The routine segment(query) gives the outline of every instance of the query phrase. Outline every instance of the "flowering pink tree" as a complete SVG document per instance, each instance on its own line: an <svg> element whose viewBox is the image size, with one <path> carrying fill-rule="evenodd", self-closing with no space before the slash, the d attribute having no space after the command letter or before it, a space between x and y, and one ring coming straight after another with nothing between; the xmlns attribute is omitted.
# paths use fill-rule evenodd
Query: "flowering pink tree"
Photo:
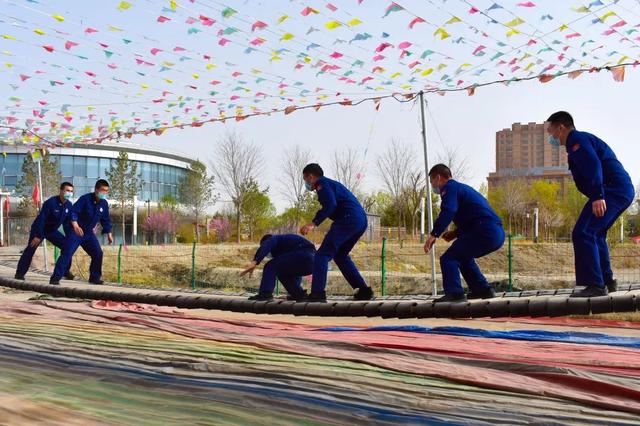
<svg viewBox="0 0 640 426"><path fill-rule="evenodd" d="M223 242L228 240L231 235L232 229L231 224L227 218L215 218L210 222L209 226L209 230L215 234L218 242Z"/></svg>
<svg viewBox="0 0 640 426"><path fill-rule="evenodd" d="M146 232L155 235L154 239L157 242L158 235L166 235L164 234L175 235L177 228L177 219L170 211L160 211L159 212L153 213L148 216L146 222L142 226Z"/></svg>

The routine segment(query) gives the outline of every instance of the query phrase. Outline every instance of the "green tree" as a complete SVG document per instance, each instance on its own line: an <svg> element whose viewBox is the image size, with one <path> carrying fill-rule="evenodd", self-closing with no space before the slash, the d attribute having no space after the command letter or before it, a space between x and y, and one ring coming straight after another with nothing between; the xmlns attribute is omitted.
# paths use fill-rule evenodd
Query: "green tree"
<svg viewBox="0 0 640 426"><path fill-rule="evenodd" d="M531 185L527 195L529 200L535 203L539 210L539 220L543 227L544 234L547 239L551 236L553 230L563 224L563 217L562 208L560 202L560 183L543 180L536 180Z"/></svg>
<svg viewBox="0 0 640 426"><path fill-rule="evenodd" d="M269 226L269 222L275 217L275 209L268 195L269 188L261 190L255 180L251 179L244 184L243 192L245 195L241 210L241 216L247 227L250 240L253 240L256 232L265 229Z"/></svg>
<svg viewBox="0 0 640 426"><path fill-rule="evenodd" d="M214 177L208 175L206 166L199 161L194 161L185 175L179 182L179 200L195 217L195 229L196 241L200 240L199 222L199 218L203 215L207 208L217 200L217 196L213 193L214 183Z"/></svg>
<svg viewBox="0 0 640 426"><path fill-rule="evenodd" d="M31 155L26 155L21 168L23 174L16 186L16 192L22 198L19 205L20 210L29 215L34 215L36 210L32 198L32 192L38 181L37 165L33 160ZM50 196L52 196L59 192L59 187L62 177L57 160L51 156L49 152L45 152L42 158L41 163L42 183L43 187L40 197L43 201Z"/></svg>
<svg viewBox="0 0 640 426"><path fill-rule="evenodd" d="M126 208L133 205L134 198L139 192L143 184L142 176L138 174L137 163L129 159L127 152L121 151L118 157L109 170L105 172L110 185L110 198L117 203L120 209L122 234L123 243L126 241L125 236L125 228Z"/></svg>

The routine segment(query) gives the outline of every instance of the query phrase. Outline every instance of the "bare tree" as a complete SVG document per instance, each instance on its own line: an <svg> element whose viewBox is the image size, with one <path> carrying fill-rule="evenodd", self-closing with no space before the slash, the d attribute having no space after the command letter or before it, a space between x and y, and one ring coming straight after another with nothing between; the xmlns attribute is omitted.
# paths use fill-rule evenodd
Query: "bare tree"
<svg viewBox="0 0 640 426"><path fill-rule="evenodd" d="M420 212L421 202L422 198L425 197L426 183L422 171L415 170L410 172L407 180L407 184L404 191L404 196L406 205L410 219L410 228L413 236L415 236L416 232L417 219Z"/></svg>
<svg viewBox="0 0 640 426"><path fill-rule="evenodd" d="M311 162L311 154L310 150L301 148L299 144L285 151L281 161L280 186L280 192L291 204L295 209L299 209L303 202L306 189L302 177L302 171L305 166Z"/></svg>
<svg viewBox="0 0 640 426"><path fill-rule="evenodd" d="M377 168L387 190L392 197L396 206L398 214L398 237L401 238L401 221L403 209L405 202L403 195L411 174L414 169L414 154L408 146L392 139L391 143L383 154L378 156L376 160Z"/></svg>
<svg viewBox="0 0 640 426"><path fill-rule="evenodd" d="M364 165L362 161L361 156L356 148L350 147L346 147L344 148L334 150L331 159L331 167L332 177L340 182L349 189L352 193L357 194L362 182L362 177L364 170Z"/></svg>
<svg viewBox="0 0 640 426"><path fill-rule="evenodd" d="M260 147L252 143L245 142L241 137L234 133L227 133L217 145L216 154L216 160L212 167L218 180L222 190L230 196L235 209L237 241L239 244L241 232L242 207L249 187L247 184L251 179L256 179L258 174L262 171L263 166L262 157L262 151Z"/></svg>
<svg viewBox="0 0 640 426"><path fill-rule="evenodd" d="M461 182L468 182L473 176L473 171L468 157L461 154L458 148L453 146L444 146L444 152L437 155L437 162L447 165L452 172L453 178Z"/></svg>

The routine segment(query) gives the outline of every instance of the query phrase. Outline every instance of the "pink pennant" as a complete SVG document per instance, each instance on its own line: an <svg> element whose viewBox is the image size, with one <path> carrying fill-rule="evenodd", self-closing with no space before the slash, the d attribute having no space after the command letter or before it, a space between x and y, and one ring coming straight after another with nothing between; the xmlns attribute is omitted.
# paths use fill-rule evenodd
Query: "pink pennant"
<svg viewBox="0 0 640 426"><path fill-rule="evenodd" d="M186 24L191 25L198 21L197 19L196 21L196 19L192 17L188 17L186 21L185 22Z"/></svg>
<svg viewBox="0 0 640 426"><path fill-rule="evenodd" d="M412 43L408 41L403 41L405 42L401 42L398 46L399 49L404 49L402 50L409 48L412 44Z"/></svg>
<svg viewBox="0 0 640 426"><path fill-rule="evenodd" d="M474 14L479 12L479 9L474 6L472 6L469 11L469 14Z"/></svg>
<svg viewBox="0 0 640 426"><path fill-rule="evenodd" d="M89 34L98 32L99 31L95 29L90 27L88 27L84 30L85 34Z"/></svg>
<svg viewBox="0 0 640 426"><path fill-rule="evenodd" d="M538 43L537 42L535 39L530 39L527 43L528 46L531 46Z"/></svg>
<svg viewBox="0 0 640 426"><path fill-rule="evenodd" d="M304 66L303 64L299 63L297 63L294 67L294 69L298 70L303 68Z"/></svg>
<svg viewBox="0 0 640 426"><path fill-rule="evenodd" d="M307 16L311 14L316 12L313 8L309 7L305 7L301 12L301 15L306 17Z"/></svg>
<svg viewBox="0 0 640 426"><path fill-rule="evenodd" d="M254 31L257 29L263 29L267 27L267 24L261 21L256 21L252 26L251 30Z"/></svg>
<svg viewBox="0 0 640 426"><path fill-rule="evenodd" d="M420 17L416 17L409 23L408 28L413 29L414 26L419 23L422 23L427 22L422 18Z"/></svg>
<svg viewBox="0 0 640 426"><path fill-rule="evenodd" d="M360 83L361 84L363 84L369 81L375 79L372 77L368 76L364 78L363 78Z"/></svg>
<svg viewBox="0 0 640 426"><path fill-rule="evenodd" d="M259 37L254 39L249 43L255 46L259 45L265 42L265 39Z"/></svg>
<svg viewBox="0 0 640 426"><path fill-rule="evenodd" d="M377 55L373 57L373 61L379 61L385 58L385 56L378 54L380 55Z"/></svg>
<svg viewBox="0 0 640 426"><path fill-rule="evenodd" d="M81 87L80 85L74 85L74 89L75 87L78 91L79 89L80 91Z"/></svg>
<svg viewBox="0 0 640 426"><path fill-rule="evenodd" d="M337 11L337 7L330 3L327 3L326 7L333 12Z"/></svg>
<svg viewBox="0 0 640 426"><path fill-rule="evenodd" d="M221 38L218 43L221 46L225 46L228 42L229 44L230 40L225 38Z"/></svg>
<svg viewBox="0 0 640 426"><path fill-rule="evenodd" d="M68 50L69 50L74 47L78 45L79 44L71 41L66 41L65 44L65 49Z"/></svg>
<svg viewBox="0 0 640 426"><path fill-rule="evenodd" d="M162 50L158 48L153 48L151 49L150 50L151 54L153 55L157 55L157 53L162 52Z"/></svg>
<svg viewBox="0 0 640 426"><path fill-rule="evenodd" d="M571 34L569 34L564 38L569 39L579 37L581 36L581 34L577 32Z"/></svg>
<svg viewBox="0 0 640 426"><path fill-rule="evenodd" d="M409 69L413 69L416 66L420 64L420 61L416 61L412 62L412 63L408 65Z"/></svg>
<svg viewBox="0 0 640 426"><path fill-rule="evenodd" d="M215 80L213 80L209 83L212 85L217 85L221 83L222 82Z"/></svg>
<svg viewBox="0 0 640 426"><path fill-rule="evenodd" d="M520 3L517 4L517 6L522 7L526 7L528 8L535 7L535 4L530 1L522 3Z"/></svg>
<svg viewBox="0 0 640 426"><path fill-rule="evenodd" d="M616 28L621 27L627 24L627 22L623 20L620 21L612 25L612 28Z"/></svg>
<svg viewBox="0 0 640 426"><path fill-rule="evenodd" d="M39 104L43 106L49 105L47 104L49 103L43 100L41 100L37 102L39 103Z"/></svg>
<svg viewBox="0 0 640 426"><path fill-rule="evenodd" d="M49 45L43 45L42 47L47 51L51 53L52 52L55 50L53 46Z"/></svg>
<svg viewBox="0 0 640 426"><path fill-rule="evenodd" d="M186 51L186 49L179 46L175 46L177 47L174 47L173 51L176 52L182 52Z"/></svg>
<svg viewBox="0 0 640 426"><path fill-rule="evenodd" d="M110 46L107 44L102 42L98 42L99 45L104 48L108 48Z"/></svg>
<svg viewBox="0 0 640 426"><path fill-rule="evenodd" d="M85 71L85 74L91 77L95 78L96 76L96 74L94 72L90 71Z"/></svg>
<svg viewBox="0 0 640 426"><path fill-rule="evenodd" d="M216 21L210 18L200 14L199 19L201 21L202 25L208 26L212 26Z"/></svg>
<svg viewBox="0 0 640 426"><path fill-rule="evenodd" d="M382 43L374 50L379 53L383 51L387 48L393 46L389 43L383 42L385 43Z"/></svg>
<svg viewBox="0 0 640 426"><path fill-rule="evenodd" d="M234 95L230 97L231 102L232 101L236 101L234 100L240 99L240 97L236 95Z"/></svg>
<svg viewBox="0 0 640 426"><path fill-rule="evenodd" d="M614 34L617 31L614 29L610 29L605 31L601 34L607 36Z"/></svg>
<svg viewBox="0 0 640 426"><path fill-rule="evenodd" d="M241 74L242 76L242 73L238 71L236 71L232 73L232 77L236 78L240 76Z"/></svg>
<svg viewBox="0 0 640 426"><path fill-rule="evenodd" d="M25 81L30 78L32 77L22 74L19 75L19 76L21 80L21 81Z"/></svg>
<svg viewBox="0 0 640 426"><path fill-rule="evenodd" d="M117 69L117 65L114 63L106 65L111 69Z"/></svg>
<svg viewBox="0 0 640 426"><path fill-rule="evenodd" d="M335 59L337 59L343 56L344 55L336 51L335 51L329 56Z"/></svg>
<svg viewBox="0 0 640 426"><path fill-rule="evenodd" d="M164 16L160 16L157 18L157 22L162 23L164 23L171 20L170 18Z"/></svg>

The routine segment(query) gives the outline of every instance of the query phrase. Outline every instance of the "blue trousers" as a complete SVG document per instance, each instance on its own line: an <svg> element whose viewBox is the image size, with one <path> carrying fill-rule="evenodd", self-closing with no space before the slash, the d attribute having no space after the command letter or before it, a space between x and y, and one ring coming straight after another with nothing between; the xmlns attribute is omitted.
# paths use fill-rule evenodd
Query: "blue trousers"
<svg viewBox="0 0 640 426"><path fill-rule="evenodd" d="M619 217L631 204L635 194L632 186L616 191L605 187L605 200L607 208L603 217L597 218L592 212L592 202L587 202L578 218L572 233L572 237L575 259L576 285L581 286L595 285L603 288L605 283L613 279L608 247L606 239L607 232Z"/></svg>
<svg viewBox="0 0 640 426"><path fill-rule="evenodd" d="M304 292L301 286L302 277L312 274L313 270L314 256L314 251L310 250L297 250L280 255L267 262L264 268L259 291L262 293L273 293L276 283L276 278L281 282L289 294L294 297L301 296Z"/></svg>
<svg viewBox="0 0 640 426"><path fill-rule="evenodd" d="M320 293L325 291L327 281L328 265L332 258L351 287L355 289L366 288L368 287L364 279L353 262L349 254L360 238L364 234L367 229L367 222L366 217L363 219L359 219L346 223L333 223L330 228L315 256L312 283L312 293Z"/></svg>
<svg viewBox="0 0 640 426"><path fill-rule="evenodd" d="M478 292L490 287L487 280L480 270L475 260L499 249L504 243L505 235L501 225L492 223L484 223L476 226L458 237L440 258L440 262L443 279L443 286L445 294L460 295L465 293L461 285L460 272L471 292Z"/></svg>
<svg viewBox="0 0 640 426"><path fill-rule="evenodd" d="M70 231L67 239L62 249L61 255L58 259L51 280L59 280L68 269L71 264L72 258L78 247L82 247L85 252L91 257L89 280L99 280L102 275L102 270L103 252L96 236L93 232L86 232L82 238L76 235L74 231Z"/></svg>
<svg viewBox="0 0 640 426"><path fill-rule="evenodd" d="M38 247L32 247L30 243L34 236L31 232L25 249L24 249L17 265L16 274L22 276L26 274L31 264L34 255ZM66 236L57 230L55 230L45 234L45 239L60 249L62 249L65 243ZM69 267L64 271L65 275L70 269L71 263L69 263Z"/></svg>

